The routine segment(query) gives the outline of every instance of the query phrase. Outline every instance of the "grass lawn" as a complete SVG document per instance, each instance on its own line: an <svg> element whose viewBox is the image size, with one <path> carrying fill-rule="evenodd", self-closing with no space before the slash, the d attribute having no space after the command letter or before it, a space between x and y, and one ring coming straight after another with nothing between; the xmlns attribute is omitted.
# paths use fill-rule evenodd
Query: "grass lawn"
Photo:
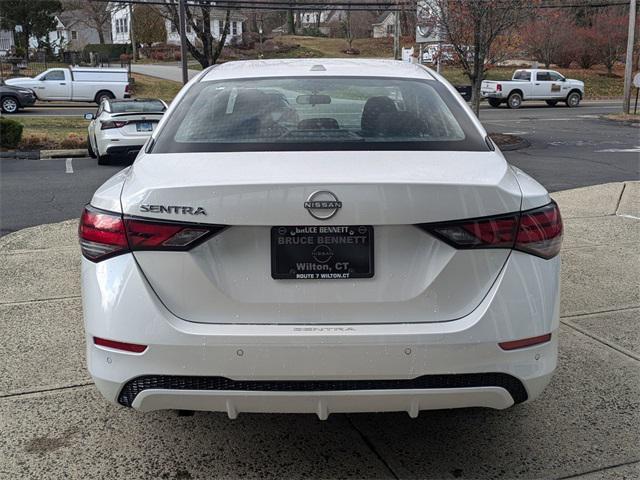
<svg viewBox="0 0 640 480"><path fill-rule="evenodd" d="M137 74L133 74L134 81L133 88L135 97L160 98L168 103L175 97L182 87L181 83L175 82L168 80L164 80L148 76Z"/></svg>
<svg viewBox="0 0 640 480"><path fill-rule="evenodd" d="M80 117L17 117L16 120L24 125L22 141L19 147L22 150L68 148L86 148L86 143L87 129L89 122Z"/></svg>
<svg viewBox="0 0 640 480"><path fill-rule="evenodd" d="M342 38L334 38L288 35L284 35L274 39L281 43L298 45L312 54L306 56L349 58L367 57L372 58L393 58L392 38L383 38L377 39L369 38L355 39L352 44L353 48L360 50L360 55L350 55L342 52L348 47L346 40Z"/></svg>

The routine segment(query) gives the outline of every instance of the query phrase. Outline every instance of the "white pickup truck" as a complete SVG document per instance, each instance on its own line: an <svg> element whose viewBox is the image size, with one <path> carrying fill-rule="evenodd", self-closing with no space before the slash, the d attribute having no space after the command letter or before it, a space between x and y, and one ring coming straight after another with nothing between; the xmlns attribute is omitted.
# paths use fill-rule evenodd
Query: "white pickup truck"
<svg viewBox="0 0 640 480"><path fill-rule="evenodd" d="M55 68L49 69L33 78L23 77L8 79L4 82L9 85L31 89L39 101L66 101L95 102L99 104L105 99L118 99L129 98L128 70L124 68L99 68L77 67L75 68Z"/></svg>
<svg viewBox="0 0 640 480"><path fill-rule="evenodd" d="M488 99L489 104L493 107L498 107L504 102L511 108L516 109L520 107L523 101L532 100L545 100L548 105L554 106L563 101L568 107L577 107L584 96L584 85L582 81L566 78L556 71L541 69L523 69L515 71L511 81L483 81L481 85L481 97Z"/></svg>

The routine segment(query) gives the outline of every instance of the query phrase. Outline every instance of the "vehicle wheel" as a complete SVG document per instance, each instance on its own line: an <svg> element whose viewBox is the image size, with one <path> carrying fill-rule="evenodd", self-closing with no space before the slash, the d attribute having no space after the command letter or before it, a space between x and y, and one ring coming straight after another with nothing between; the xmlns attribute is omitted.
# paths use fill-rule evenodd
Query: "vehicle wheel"
<svg viewBox="0 0 640 480"><path fill-rule="evenodd" d="M556 100L546 100L546 104L552 107L555 107L557 105L558 101Z"/></svg>
<svg viewBox="0 0 640 480"><path fill-rule="evenodd" d="M566 100L566 103L568 107L576 107L579 105L581 98L580 100L580 96L577 92L573 92L568 95L568 96Z"/></svg>
<svg viewBox="0 0 640 480"><path fill-rule="evenodd" d="M87 136L87 147L88 153L91 158L96 158L96 155L92 147L89 136Z"/></svg>
<svg viewBox="0 0 640 480"><path fill-rule="evenodd" d="M115 97L111 92L107 91L100 91L96 96L96 102L99 106L101 104L103 100L107 100L115 98Z"/></svg>
<svg viewBox="0 0 640 480"><path fill-rule="evenodd" d="M13 97L8 96L2 98L1 103L1 108L2 112L8 114L12 114L17 112L19 108L19 104L17 100Z"/></svg>
<svg viewBox="0 0 640 480"><path fill-rule="evenodd" d="M490 98L489 97L488 102L491 107L497 108L500 106L501 102L501 100L494 98Z"/></svg>
<svg viewBox="0 0 640 480"><path fill-rule="evenodd" d="M99 165L109 165L110 163L110 159L108 155L101 155L97 153L96 152L98 166Z"/></svg>
<svg viewBox="0 0 640 480"><path fill-rule="evenodd" d="M507 103L510 109L516 109L520 108L522 101L522 95L519 93L511 93L508 98Z"/></svg>

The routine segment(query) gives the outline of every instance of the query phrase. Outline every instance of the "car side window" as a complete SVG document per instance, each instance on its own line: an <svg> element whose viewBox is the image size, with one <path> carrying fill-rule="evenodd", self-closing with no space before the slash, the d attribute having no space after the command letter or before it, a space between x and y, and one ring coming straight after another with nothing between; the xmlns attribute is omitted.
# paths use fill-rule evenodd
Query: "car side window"
<svg viewBox="0 0 640 480"><path fill-rule="evenodd" d="M48 81L56 81L65 80L65 78L64 71L60 70L54 70L48 73L47 73L43 79L43 80Z"/></svg>
<svg viewBox="0 0 640 480"><path fill-rule="evenodd" d="M560 81L564 78L561 75L555 72L548 72L550 82L551 81Z"/></svg>
<svg viewBox="0 0 640 480"><path fill-rule="evenodd" d="M521 80L530 81L531 79L531 73L526 71L517 71L514 76L514 80Z"/></svg>
<svg viewBox="0 0 640 480"><path fill-rule="evenodd" d="M551 79L549 73L550 72L537 72L537 73L536 77L538 81L551 81Z"/></svg>

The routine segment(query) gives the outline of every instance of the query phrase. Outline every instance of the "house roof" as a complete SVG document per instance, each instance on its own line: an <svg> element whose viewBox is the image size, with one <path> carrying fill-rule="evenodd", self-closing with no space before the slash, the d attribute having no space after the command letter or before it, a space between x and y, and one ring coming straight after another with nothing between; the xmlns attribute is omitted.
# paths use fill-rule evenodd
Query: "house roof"
<svg viewBox="0 0 640 480"><path fill-rule="evenodd" d="M374 23L373 24L373 25L377 25L382 23L386 20L389 15L393 14L393 11L389 10L378 16L378 17Z"/></svg>
<svg viewBox="0 0 640 480"><path fill-rule="evenodd" d="M86 13L81 10L78 9L74 10L69 10L63 11L55 16L62 25L66 28L68 28L78 23L80 19L86 16Z"/></svg>

